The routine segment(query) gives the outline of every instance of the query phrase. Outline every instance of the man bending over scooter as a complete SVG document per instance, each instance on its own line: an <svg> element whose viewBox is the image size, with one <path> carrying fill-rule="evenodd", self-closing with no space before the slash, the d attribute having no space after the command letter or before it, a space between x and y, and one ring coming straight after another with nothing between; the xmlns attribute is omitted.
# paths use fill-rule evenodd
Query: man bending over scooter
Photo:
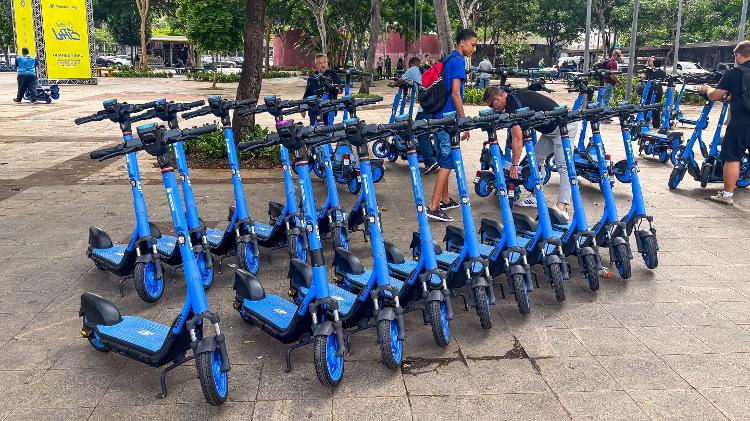
<svg viewBox="0 0 750 421"><path fill-rule="evenodd" d="M554 153L555 160L559 163L557 167L560 178L560 187L558 193L556 207L568 217L567 208L571 201L571 188L565 164L565 158L559 129L555 121L545 126L538 127L536 130L541 133L535 146L535 151L539 162L543 162L550 153ZM558 105L554 100L537 92L523 89L513 91L509 93L497 87L487 87L483 99L484 103L498 112L513 113L520 108L526 107L534 111L553 111ZM522 129L517 125L511 128L512 147L512 160L510 170L510 179L519 179L518 166L523 148ZM536 200L533 193L526 198L518 202L519 206L531 207L536 206ZM575 138L576 124L570 124L569 129L571 138Z"/></svg>
<svg viewBox="0 0 750 421"><path fill-rule="evenodd" d="M742 41L734 48L734 55L737 66L729 70L723 75L716 88L711 88L707 85L701 86L701 91L705 93L711 101L718 101L730 94L730 117L721 146L720 156L723 162L723 171L724 189L709 199L719 203L733 205L733 194L740 172L740 163L742 156L750 147L750 110L745 106L747 100L743 96L750 94L750 92L743 92L743 80L750 80L750 41Z"/></svg>

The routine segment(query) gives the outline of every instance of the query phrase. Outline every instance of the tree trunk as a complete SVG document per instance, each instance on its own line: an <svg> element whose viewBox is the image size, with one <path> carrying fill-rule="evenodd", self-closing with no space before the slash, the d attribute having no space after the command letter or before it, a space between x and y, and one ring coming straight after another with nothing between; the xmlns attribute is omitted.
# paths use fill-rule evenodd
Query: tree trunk
<svg viewBox="0 0 750 421"><path fill-rule="evenodd" d="M261 87L262 77L263 45L256 40L261 39L263 32L266 7L266 0L246 0L244 30L245 28L244 47L244 58L236 98L240 100L245 99L258 98ZM239 141L252 132L254 125L254 115L248 115L241 118L235 110L234 117L235 138Z"/></svg>
<svg viewBox="0 0 750 421"><path fill-rule="evenodd" d="M140 18L140 37L141 59L141 65L140 63L141 70L146 71L148 68L148 58L146 42L146 26L148 17L149 7L149 0L136 0L136 4Z"/></svg>
<svg viewBox="0 0 750 421"><path fill-rule="evenodd" d="M369 42L366 60L366 71L374 75L376 49L378 40L382 7L383 0L371 0ZM363 77L360 86L359 93L369 94L369 89L372 81L372 77Z"/></svg>
<svg viewBox="0 0 750 421"><path fill-rule="evenodd" d="M316 14L315 18L317 26L321 40L321 53L327 57L328 55L327 35L327 31L325 23L324 11L319 14L320 15Z"/></svg>
<svg viewBox="0 0 750 421"><path fill-rule="evenodd" d="M218 60L217 55L219 54L214 52L213 54L212 52L213 70L213 78L212 89L216 89L217 80L218 74L218 63L217 65Z"/></svg>
<svg viewBox="0 0 750 421"><path fill-rule="evenodd" d="M448 13L447 0L433 0L434 5L439 41L440 39L441 53L446 56L452 49L452 42L451 27Z"/></svg>

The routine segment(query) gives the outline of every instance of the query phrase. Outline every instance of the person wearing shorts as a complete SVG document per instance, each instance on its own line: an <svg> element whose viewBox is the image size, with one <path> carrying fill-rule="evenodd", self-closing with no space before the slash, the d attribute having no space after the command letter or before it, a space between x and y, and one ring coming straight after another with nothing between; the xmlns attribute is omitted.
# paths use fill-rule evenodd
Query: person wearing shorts
<svg viewBox="0 0 750 421"><path fill-rule="evenodd" d="M465 117L463 103L464 85L466 78L465 57L469 57L475 52L478 40L476 33L470 29L460 29L456 35L456 47L450 54L443 67L443 76L448 92L448 98L443 110L435 114L434 118L441 118L445 113L454 112L460 117ZM446 214L446 210L457 208L459 204L448 195L448 185L450 173L454 166L451 150L451 140L448 134L441 131L434 135L435 157L438 163L438 170L432 195L426 213L429 218L450 223L454 218ZM468 140L471 132L467 131L460 136L462 141Z"/></svg>
<svg viewBox="0 0 750 421"><path fill-rule="evenodd" d="M743 41L738 43L734 50L734 55L737 66L729 70L723 75L716 88L712 88L705 84L700 89L713 101L719 101L729 94L730 100L730 117L721 146L720 158L723 162L723 175L724 189L708 199L716 202L729 205L733 205L733 194L739 177L741 157L750 149L750 111L743 104L743 78L750 78L746 71L750 71L750 41Z"/></svg>

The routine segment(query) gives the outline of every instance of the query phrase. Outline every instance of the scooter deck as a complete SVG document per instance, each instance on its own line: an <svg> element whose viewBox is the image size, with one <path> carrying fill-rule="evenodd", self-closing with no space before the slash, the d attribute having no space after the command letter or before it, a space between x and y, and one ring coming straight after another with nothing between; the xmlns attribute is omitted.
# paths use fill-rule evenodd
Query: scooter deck
<svg viewBox="0 0 750 421"><path fill-rule="evenodd" d="M389 269L391 274L403 279L410 279L419 266L419 262L415 260L408 259L404 259L404 263L388 263Z"/></svg>
<svg viewBox="0 0 750 421"><path fill-rule="evenodd" d="M273 232L274 226L265 223L259 222L254 222L255 231L258 239L263 240L267 240L271 236Z"/></svg>
<svg viewBox="0 0 750 421"><path fill-rule="evenodd" d="M161 236L157 241L157 249L160 255L167 257L171 256L175 253L176 249L177 241L176 237L170 236Z"/></svg>
<svg viewBox="0 0 750 421"><path fill-rule="evenodd" d="M339 311L341 315L345 317L351 310L357 298L355 294L342 288L337 285L329 283L329 296L339 302ZM306 296L310 289L306 287L302 287L298 289L302 296Z"/></svg>
<svg viewBox="0 0 750 421"><path fill-rule="evenodd" d="M206 238L209 245L212 248L218 247L221 243L222 239L224 235L224 231L210 228L206 229Z"/></svg>
<svg viewBox="0 0 750 421"><path fill-rule="evenodd" d="M298 309L297 305L279 296L266 293L264 298L260 300L254 300L244 299L242 304L243 310L269 323L279 331L283 331L288 328Z"/></svg>
<svg viewBox="0 0 750 421"><path fill-rule="evenodd" d="M95 256L100 259L105 260L115 266L119 265L122 261L124 259L127 248L127 245L118 244L114 244L112 247L104 249L92 248L91 251L92 256Z"/></svg>
<svg viewBox="0 0 750 421"><path fill-rule="evenodd" d="M365 288L371 278L374 274L372 270L368 269L361 274L351 274L339 273L339 275L344 277L347 281L359 288ZM403 281L397 279L389 275L389 284L395 288L400 291L404 285Z"/></svg>
<svg viewBox="0 0 750 421"><path fill-rule="evenodd" d="M105 339L110 339L125 343L152 353L158 352L162 347L170 331L170 327L153 321L133 316L122 316L122 321L116 324L107 326L103 325L96 325L96 332Z"/></svg>

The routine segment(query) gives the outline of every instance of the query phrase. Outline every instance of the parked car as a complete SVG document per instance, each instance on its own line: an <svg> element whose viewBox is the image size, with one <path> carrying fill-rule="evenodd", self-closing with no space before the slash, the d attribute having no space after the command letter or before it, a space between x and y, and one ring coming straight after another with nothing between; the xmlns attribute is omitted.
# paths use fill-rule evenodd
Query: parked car
<svg viewBox="0 0 750 421"><path fill-rule="evenodd" d="M678 61L677 64L676 73L695 83L704 83L708 81L712 78L712 73L702 68L699 64L692 62L688 62Z"/></svg>

